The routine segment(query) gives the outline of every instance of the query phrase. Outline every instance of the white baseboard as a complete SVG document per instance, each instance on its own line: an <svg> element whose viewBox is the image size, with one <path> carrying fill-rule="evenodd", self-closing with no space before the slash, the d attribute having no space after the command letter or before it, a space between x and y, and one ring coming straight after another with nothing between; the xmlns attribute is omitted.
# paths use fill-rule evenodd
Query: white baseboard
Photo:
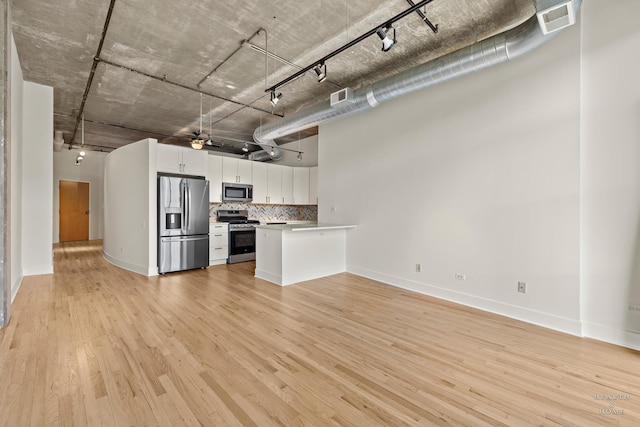
<svg viewBox="0 0 640 427"><path fill-rule="evenodd" d="M128 262L118 258L112 256L103 250L103 256L107 261L116 266L145 276L154 276L158 275L157 267L148 267Z"/></svg>
<svg viewBox="0 0 640 427"><path fill-rule="evenodd" d="M640 334L633 332L612 328L608 326L587 322L583 322L583 335L586 337L605 342L633 349L640 350Z"/></svg>
<svg viewBox="0 0 640 427"><path fill-rule="evenodd" d="M265 280L283 287L282 282L282 276L275 274L262 270L260 270L256 268L255 271L255 277L260 279Z"/></svg>
<svg viewBox="0 0 640 427"><path fill-rule="evenodd" d="M11 303L13 303L18 292L23 280L23 275L20 275L17 279L12 285L11 292Z"/></svg>
<svg viewBox="0 0 640 427"><path fill-rule="evenodd" d="M348 264L347 271L351 273L397 287L445 300L529 323L577 336L582 336L582 329L579 321L500 302L493 300L467 294L386 274Z"/></svg>

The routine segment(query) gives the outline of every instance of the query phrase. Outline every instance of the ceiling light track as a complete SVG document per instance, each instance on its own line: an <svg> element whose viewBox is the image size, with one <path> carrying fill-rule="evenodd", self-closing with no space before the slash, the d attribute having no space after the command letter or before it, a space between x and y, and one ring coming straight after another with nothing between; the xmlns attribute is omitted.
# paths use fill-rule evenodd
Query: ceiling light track
<svg viewBox="0 0 640 427"><path fill-rule="evenodd" d="M418 9L416 12L420 17L425 24L429 26L434 33L438 33L438 26L437 24L435 25L432 23L430 21L422 11ZM407 0L408 3L412 6L416 5L415 4L412 0Z"/></svg>
<svg viewBox="0 0 640 427"><path fill-rule="evenodd" d="M200 88L201 84L205 82L208 79L221 67L240 51L245 45L250 44L251 40L255 37L261 33L259 32L266 31L262 28L260 28L250 37L242 42L239 47L238 47L217 66L201 80L198 82L197 87Z"/></svg>
<svg viewBox="0 0 640 427"><path fill-rule="evenodd" d="M96 54L94 57L91 70L86 84L77 118L74 130L71 138L71 142L75 139L81 119L83 116L87 98L89 93L102 50L107 31L109 26L116 0L111 0L110 3L97 50Z"/></svg>
<svg viewBox="0 0 640 427"><path fill-rule="evenodd" d="M142 71L104 59L98 57L98 61L105 64L127 70L133 73L171 85L187 90L205 95L210 96L219 100L231 103L265 113L272 115L271 111L266 110L236 101L205 91L169 80L165 76L161 77L152 75ZM283 114L272 113L280 117L284 117Z"/></svg>
<svg viewBox="0 0 640 427"><path fill-rule="evenodd" d="M372 29L367 32L316 61L311 64L265 90L265 92L273 92L278 88L286 84L317 66L325 63L329 59L339 54L364 40L372 35L377 33L379 29L387 29L392 28L392 24L415 12L421 7L433 1L434 0L422 0L404 11Z"/></svg>

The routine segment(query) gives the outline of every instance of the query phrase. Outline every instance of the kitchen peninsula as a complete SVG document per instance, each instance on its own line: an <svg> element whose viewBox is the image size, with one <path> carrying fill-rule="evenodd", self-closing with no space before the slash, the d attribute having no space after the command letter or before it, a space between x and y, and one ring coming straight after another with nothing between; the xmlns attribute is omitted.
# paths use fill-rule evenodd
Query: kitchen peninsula
<svg viewBox="0 0 640 427"><path fill-rule="evenodd" d="M310 223L312 224L286 224L260 225L256 227L256 264L255 277L283 286L340 273L346 271L346 239L348 230L357 227L353 225L343 225Z"/></svg>

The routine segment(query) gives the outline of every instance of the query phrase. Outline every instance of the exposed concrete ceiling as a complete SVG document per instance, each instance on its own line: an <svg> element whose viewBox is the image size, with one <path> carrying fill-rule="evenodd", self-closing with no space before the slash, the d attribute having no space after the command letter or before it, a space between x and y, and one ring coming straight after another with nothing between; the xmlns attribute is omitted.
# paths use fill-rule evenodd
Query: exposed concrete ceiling
<svg viewBox="0 0 640 427"><path fill-rule="evenodd" d="M225 2L213 0L190 1L186 0L115 0L111 2L102 0L13 0L11 4L13 32L25 80L54 87L54 127L64 132L65 141L81 144L80 113L85 113L85 145L110 150L150 136L164 143L186 145L200 125L200 93L204 93L202 125L206 134L211 121L211 135L216 146L208 149L242 154L240 140L251 141L255 127L328 98L331 93L343 87L357 88L476 42L523 22L535 13L535 0L434 0L420 9L439 30L436 34L415 12L395 23L398 44L387 52L382 52L380 39L374 35L327 61L328 79L319 84L313 71L280 88L284 96L274 109L265 90L299 70L269 57L265 65L265 55L242 44L246 40L300 67L305 67L409 8L408 0L323 0L302 3L298 0ZM291 135L277 142L282 143L315 134L318 129L310 129L300 135ZM197 85L214 70L210 78Z"/></svg>

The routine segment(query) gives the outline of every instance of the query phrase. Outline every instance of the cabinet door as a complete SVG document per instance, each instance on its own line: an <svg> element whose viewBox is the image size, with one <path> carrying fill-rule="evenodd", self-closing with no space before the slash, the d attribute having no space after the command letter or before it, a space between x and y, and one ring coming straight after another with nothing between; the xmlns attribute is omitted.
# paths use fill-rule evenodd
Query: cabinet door
<svg viewBox="0 0 640 427"><path fill-rule="evenodd" d="M294 168L285 166L282 166L282 203L290 205L295 204L294 195Z"/></svg>
<svg viewBox="0 0 640 427"><path fill-rule="evenodd" d="M258 162L252 162L252 170L253 192L253 203L262 204L268 203L268 166L266 163Z"/></svg>
<svg viewBox="0 0 640 427"><path fill-rule="evenodd" d="M181 147L173 146L165 144L157 144L157 170L160 172L179 173L183 173L182 168L182 164Z"/></svg>
<svg viewBox="0 0 640 427"><path fill-rule="evenodd" d="M239 183L248 184L252 184L252 164L254 162L246 160L239 159L237 162L237 174L239 178Z"/></svg>
<svg viewBox="0 0 640 427"><path fill-rule="evenodd" d="M238 160L233 158L227 157L223 157L222 166L223 178L223 182L234 183L238 182Z"/></svg>
<svg viewBox="0 0 640 427"><path fill-rule="evenodd" d="M207 172L207 160L208 154L204 151L195 150L190 148L181 148L182 162L182 172L188 175L201 176L205 176Z"/></svg>
<svg viewBox="0 0 640 427"><path fill-rule="evenodd" d="M309 199L310 204L314 205L318 205L318 167L317 166L309 168Z"/></svg>
<svg viewBox="0 0 640 427"><path fill-rule="evenodd" d="M294 204L299 205L308 205L310 193L309 192L309 187L310 177L309 168L303 167L297 167L293 169L293 192Z"/></svg>
<svg viewBox="0 0 640 427"><path fill-rule="evenodd" d="M283 204L282 195L282 172L283 166L277 165L268 164L268 204Z"/></svg>
<svg viewBox="0 0 640 427"><path fill-rule="evenodd" d="M223 157L214 155L208 155L207 175L206 177L209 181L209 193L210 191L209 199L210 203L222 202L222 161Z"/></svg>

